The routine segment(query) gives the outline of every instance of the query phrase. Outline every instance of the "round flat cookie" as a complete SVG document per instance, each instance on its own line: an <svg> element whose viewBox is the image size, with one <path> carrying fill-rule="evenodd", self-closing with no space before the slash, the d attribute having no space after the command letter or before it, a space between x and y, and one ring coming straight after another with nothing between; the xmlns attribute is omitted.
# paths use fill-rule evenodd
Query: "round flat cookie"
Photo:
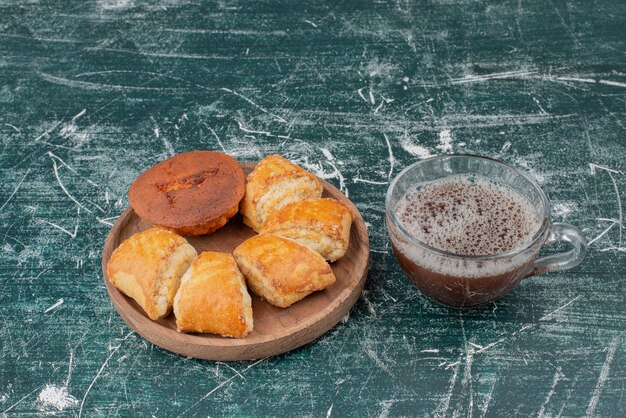
<svg viewBox="0 0 626 418"><path fill-rule="evenodd" d="M211 151L192 151L174 156L155 165L144 172L131 184L129 192L129 202L136 213L146 222L156 226L162 226L182 235L200 235L210 233L222 227L228 220L237 213L239 203L243 197L245 190L244 174L236 160L228 155Z"/></svg>

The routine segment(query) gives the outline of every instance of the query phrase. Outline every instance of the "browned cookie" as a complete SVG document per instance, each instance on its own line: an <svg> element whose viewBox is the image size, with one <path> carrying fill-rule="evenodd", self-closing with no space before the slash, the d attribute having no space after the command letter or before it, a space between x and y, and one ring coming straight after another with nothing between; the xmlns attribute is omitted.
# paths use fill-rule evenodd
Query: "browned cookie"
<svg viewBox="0 0 626 418"><path fill-rule="evenodd" d="M193 151L180 154L163 161L143 172L132 184L129 191L130 205L141 218L153 225L164 227L183 235L198 235L210 233L225 225L228 220L237 213L239 204L245 192L245 184L244 175L237 161L231 157L221 153L209 151Z"/></svg>

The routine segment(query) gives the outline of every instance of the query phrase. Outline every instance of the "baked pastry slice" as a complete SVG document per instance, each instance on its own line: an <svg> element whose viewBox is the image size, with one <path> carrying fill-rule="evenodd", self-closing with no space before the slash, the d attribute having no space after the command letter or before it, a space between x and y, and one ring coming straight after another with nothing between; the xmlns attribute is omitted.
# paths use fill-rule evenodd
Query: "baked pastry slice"
<svg viewBox="0 0 626 418"><path fill-rule="evenodd" d="M336 279L331 268L321 255L298 243L289 239L270 234L265 234L252 237L242 243L235 249L233 254L241 271L245 277L249 288L256 294L266 300L271 304L278 307L287 307L302 299L311 293L328 287L335 283Z"/></svg>
<svg viewBox="0 0 626 418"><path fill-rule="evenodd" d="M278 155L270 155L260 161L252 172L248 175L245 193L240 212L243 216L244 223L252 228L257 232L261 229L264 220L273 212L292 202L314 197L321 197L324 188L315 175L292 163L288 160Z"/></svg>
<svg viewBox="0 0 626 418"><path fill-rule="evenodd" d="M174 310L178 332L190 332L209 333L238 338L245 338L253 328L253 319L251 299L246 287L244 278L238 268L233 256L229 254L216 252L202 252L191 265L183 277L180 287L174 301Z"/></svg>
<svg viewBox="0 0 626 418"><path fill-rule="evenodd" d="M152 225L164 227L182 235L198 235L210 233L221 227L238 212L240 202L245 192L244 174L237 161L228 155L211 151L194 151L176 155L159 163L143 172L131 185L129 191L129 203L141 218Z"/></svg>
<svg viewBox="0 0 626 418"><path fill-rule="evenodd" d="M287 205L269 215L263 224L261 233L269 233L289 238L321 254L326 260L333 261L343 257L349 245L350 231L351 225L354 219L354 214L346 205L334 199L328 198L314 198L299 201Z"/></svg>
<svg viewBox="0 0 626 418"><path fill-rule="evenodd" d="M149 317L154 320L167 316L171 310L174 298L180 284L181 278L197 254L195 249L182 237L168 230L157 228L153 228L133 235L117 247L113 252L107 264L107 273L110 282L123 293L135 300L143 309Z"/></svg>

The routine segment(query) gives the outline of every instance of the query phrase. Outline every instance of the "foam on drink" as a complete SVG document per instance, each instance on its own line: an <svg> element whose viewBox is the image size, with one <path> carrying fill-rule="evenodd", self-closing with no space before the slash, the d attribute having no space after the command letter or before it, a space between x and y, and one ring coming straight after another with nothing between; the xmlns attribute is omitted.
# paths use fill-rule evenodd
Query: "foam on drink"
<svg viewBox="0 0 626 418"><path fill-rule="evenodd" d="M491 255L505 252L526 244L540 228L541 220L529 201L513 190L478 176L455 176L421 185L413 190L409 190L396 206L395 213L403 227L414 237L432 247L459 255Z"/></svg>
<svg viewBox="0 0 626 418"><path fill-rule="evenodd" d="M507 293L533 270L533 265L547 232L547 228L542 228L544 220L543 207L534 207L532 199L494 179L474 174L467 174L447 177L429 182L416 182L413 186L407 185L404 194L390 210L395 216L387 215L387 224L393 250L402 269L418 288L425 294L449 306L466 307L481 305ZM532 240L542 230L542 239ZM417 245L411 237L427 245Z"/></svg>

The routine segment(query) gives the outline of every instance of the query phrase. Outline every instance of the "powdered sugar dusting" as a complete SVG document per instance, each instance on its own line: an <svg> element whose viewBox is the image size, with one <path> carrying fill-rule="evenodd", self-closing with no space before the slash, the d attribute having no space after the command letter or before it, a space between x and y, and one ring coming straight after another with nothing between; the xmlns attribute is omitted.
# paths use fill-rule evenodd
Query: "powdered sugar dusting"
<svg viewBox="0 0 626 418"><path fill-rule="evenodd" d="M453 147L452 145L453 139L451 133L449 129L444 129L440 131L439 136L439 144L436 149L438 149L445 153L448 152L452 151Z"/></svg>
<svg viewBox="0 0 626 418"><path fill-rule="evenodd" d="M40 393L37 400L39 404L39 409L44 410L53 408L59 411L62 411L71 406L79 404L76 398L69 394L67 387L63 386L61 387L47 384Z"/></svg>
<svg viewBox="0 0 626 418"><path fill-rule="evenodd" d="M400 144L403 149L407 152L413 155L417 156L421 158L427 158L433 154L426 148L413 142L407 135L400 138Z"/></svg>
<svg viewBox="0 0 626 418"><path fill-rule="evenodd" d="M553 204L553 215L560 218L565 218L575 210L575 204L570 202L558 202Z"/></svg>

